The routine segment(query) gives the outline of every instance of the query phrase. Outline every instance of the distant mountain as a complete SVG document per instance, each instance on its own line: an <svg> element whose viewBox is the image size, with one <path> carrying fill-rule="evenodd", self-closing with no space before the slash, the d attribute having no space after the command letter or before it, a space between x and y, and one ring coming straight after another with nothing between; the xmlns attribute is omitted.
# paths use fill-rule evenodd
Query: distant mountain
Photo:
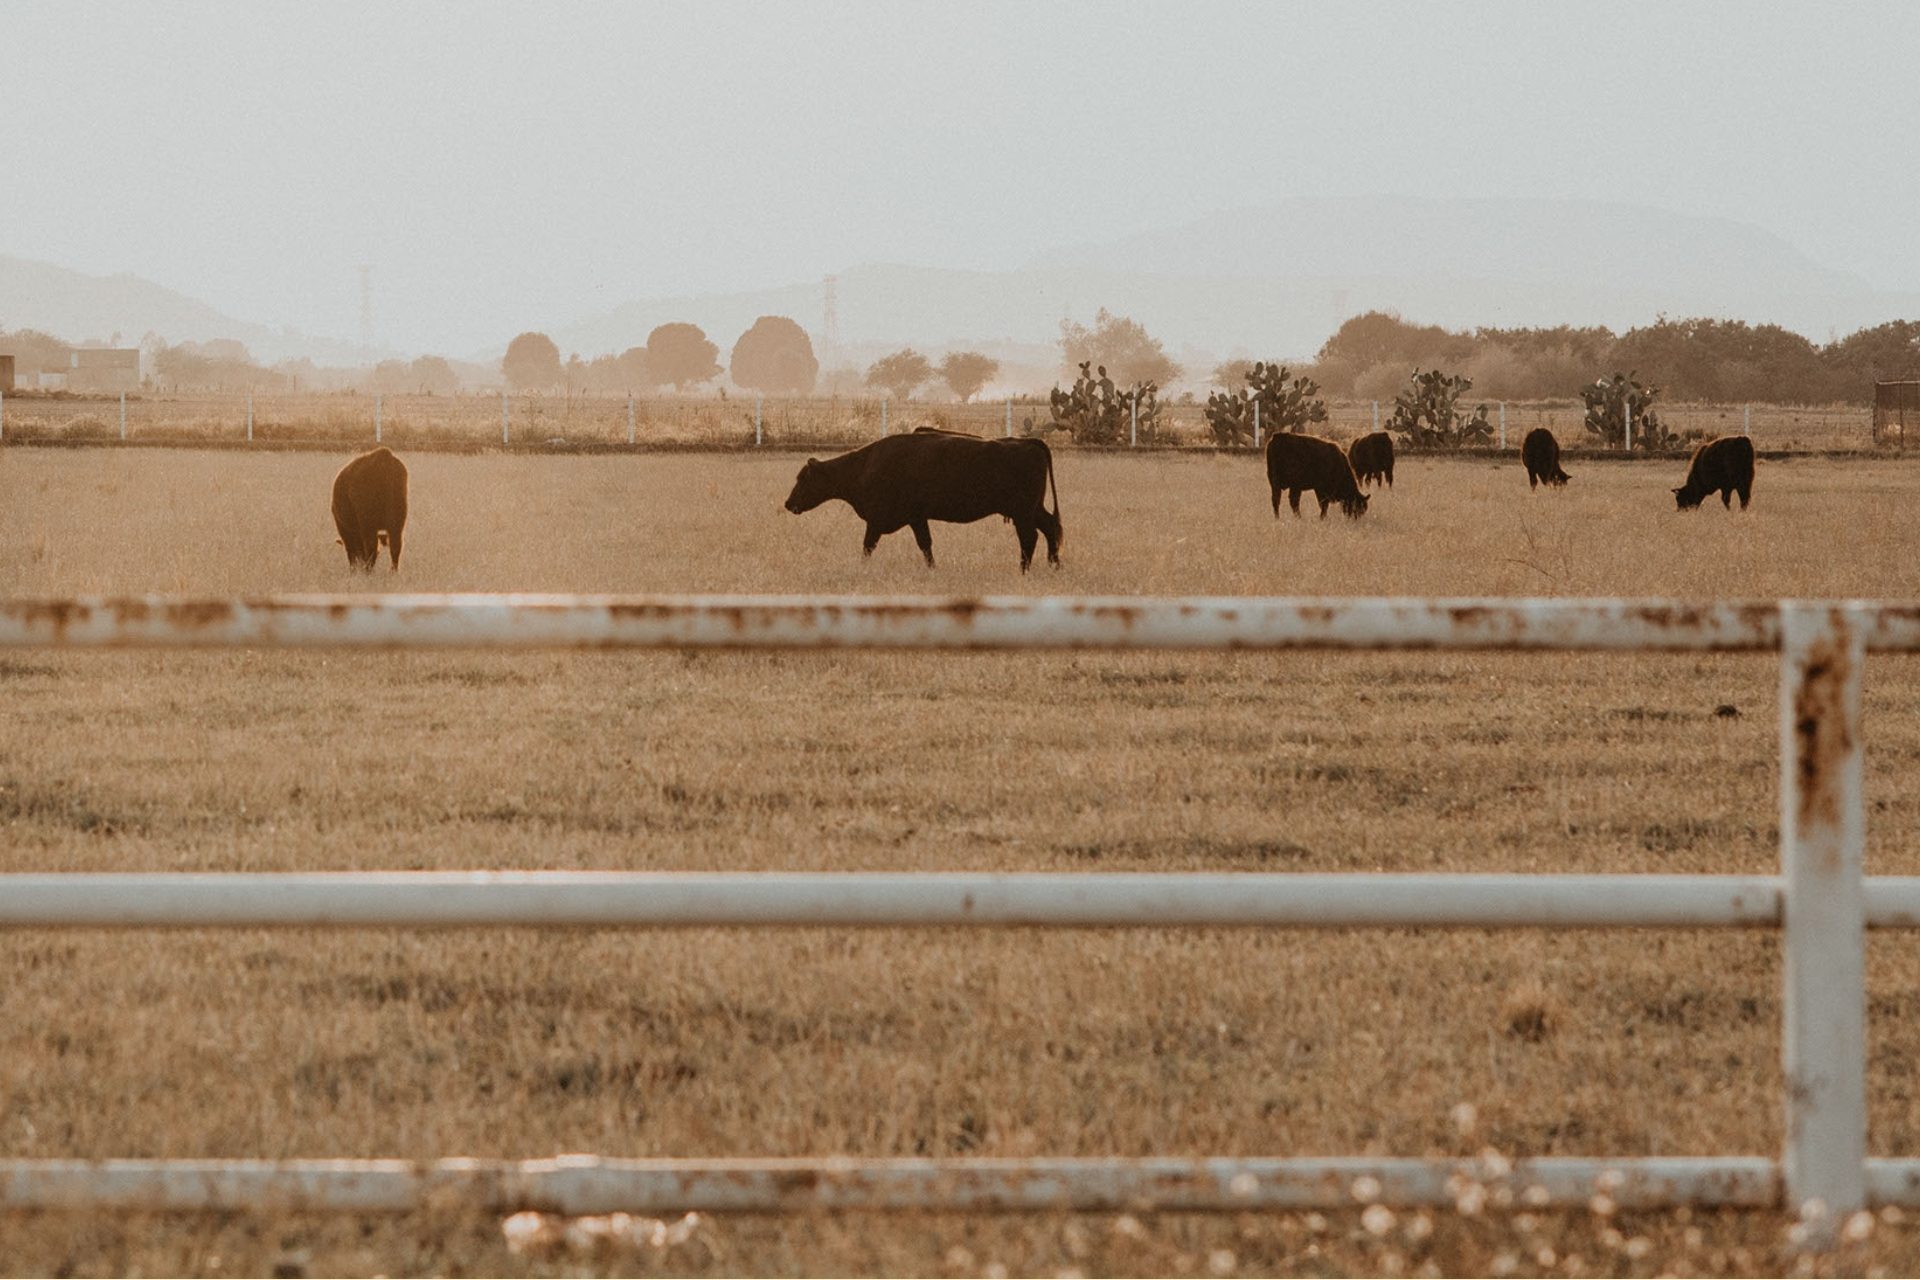
<svg viewBox="0 0 1920 1280"><path fill-rule="evenodd" d="M0 255L0 328L41 330L72 342L109 341L117 332L121 346L136 346L147 332L157 333L170 342L234 339L245 343L256 359L268 362L305 356L322 363L359 364L375 357L355 344L314 337L286 328L277 329L230 317L205 303L131 274L95 276L40 262Z"/></svg>
<svg viewBox="0 0 1920 1280"><path fill-rule="evenodd" d="M1305 198L1218 214L1181 226L1042 253L1017 270L985 272L867 264L839 273L837 299L842 345L1050 344L1063 317L1087 322L1103 306L1140 320L1171 349L1307 358L1346 317L1374 308L1453 327L1604 324L1621 331L1664 314L1717 316L1780 324L1817 339L1899 317L1920 317L1920 295L1877 293L1864 279L1817 264L1781 238L1745 223L1617 204L1513 199L1426 200ZM637 301L554 333L564 350L592 354L638 344L653 325L679 319L701 324L723 351L760 313L789 315L822 340L823 286L811 282L752 292Z"/></svg>
<svg viewBox="0 0 1920 1280"><path fill-rule="evenodd" d="M1630 204L1512 198L1304 197L1264 206L1221 212L1184 225L1041 254L1026 265L1038 269L1076 268L1186 276L1244 276L1264 279L1321 278L1483 281L1595 291L1662 292L1697 298L1855 294L1872 292L1866 280L1822 266L1773 233L1733 220L1691 216Z"/></svg>

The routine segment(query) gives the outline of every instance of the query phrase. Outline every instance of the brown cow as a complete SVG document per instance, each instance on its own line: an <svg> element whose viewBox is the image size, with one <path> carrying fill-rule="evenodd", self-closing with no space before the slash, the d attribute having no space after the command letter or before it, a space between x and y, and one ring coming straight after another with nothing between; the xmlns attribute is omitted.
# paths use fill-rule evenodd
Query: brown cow
<svg viewBox="0 0 1920 1280"><path fill-rule="evenodd" d="M1673 489L1678 510L1697 509L1708 495L1718 490L1725 508L1730 509L1732 495L1737 491L1743 511L1748 507L1754 478L1755 456L1751 439L1744 436L1724 436L1702 444L1693 453L1684 486Z"/></svg>
<svg viewBox="0 0 1920 1280"><path fill-rule="evenodd" d="M1547 428L1537 427L1528 432L1523 441L1521 453L1531 489L1543 483L1553 487L1564 487L1570 478L1559 465L1560 452L1556 437Z"/></svg>
<svg viewBox="0 0 1920 1280"><path fill-rule="evenodd" d="M1298 516L1301 492L1312 489L1319 501L1321 518L1336 500L1349 518L1357 518L1366 510L1369 500L1359 489L1352 465L1337 443L1318 437L1281 431L1271 436L1265 453L1274 515L1278 515L1281 497L1285 492L1294 515Z"/></svg>
<svg viewBox="0 0 1920 1280"><path fill-rule="evenodd" d="M1355 438L1348 448L1348 458L1359 485L1376 484L1383 479L1388 488L1393 487L1394 449L1392 437L1382 430Z"/></svg>
<svg viewBox="0 0 1920 1280"><path fill-rule="evenodd" d="M1063 534L1050 448L1038 439L986 439L934 429L889 436L854 451L827 460L809 459L799 473L784 508L799 515L835 498L846 501L867 524L862 554L870 555L882 535L910 526L929 569L934 566L929 521L968 523L999 514L1013 523L1019 540L1023 573L1029 569L1039 536L1046 536L1049 562L1057 568ZM1053 510L1044 506L1049 487L1053 488Z"/></svg>
<svg viewBox="0 0 1920 1280"><path fill-rule="evenodd" d="M408 503L408 474L405 465L386 448L381 447L351 460L336 476L332 492L332 513L351 568L371 571L377 562L379 549L383 541L389 550L392 570L397 570Z"/></svg>

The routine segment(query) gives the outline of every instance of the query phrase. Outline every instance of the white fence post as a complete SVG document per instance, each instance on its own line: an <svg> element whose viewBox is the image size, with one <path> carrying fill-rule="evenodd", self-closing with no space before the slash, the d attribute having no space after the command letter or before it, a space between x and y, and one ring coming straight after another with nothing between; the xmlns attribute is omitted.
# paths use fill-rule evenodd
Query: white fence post
<svg viewBox="0 0 1920 1280"><path fill-rule="evenodd" d="M1253 402L1253 443L1256 450L1260 449L1262 440L1261 401L1256 397Z"/></svg>
<svg viewBox="0 0 1920 1280"><path fill-rule="evenodd" d="M383 423L382 400L381 394L376 392L374 399L376 438L376 443L381 443L383 436Z"/></svg>
<svg viewBox="0 0 1920 1280"><path fill-rule="evenodd" d="M1747 405L1743 407L1743 436L1751 437L1751 406Z"/></svg>
<svg viewBox="0 0 1920 1280"><path fill-rule="evenodd" d="M1130 408L1130 433L1129 448L1137 448L1138 424L1138 404L1137 397L1132 401Z"/></svg>
<svg viewBox="0 0 1920 1280"><path fill-rule="evenodd" d="M1010 397L1005 401L1005 436L1010 439L1013 435L1013 410L1012 401Z"/></svg>
<svg viewBox="0 0 1920 1280"><path fill-rule="evenodd" d="M627 398L627 442L630 446L634 445L636 440L635 409L634 398L630 392Z"/></svg>
<svg viewBox="0 0 1920 1280"><path fill-rule="evenodd" d="M755 444L758 448L762 444L763 434L763 396L757 394L756 399L754 422L755 428Z"/></svg>
<svg viewBox="0 0 1920 1280"><path fill-rule="evenodd" d="M1630 455L1633 444L1633 410L1630 401L1624 404L1624 442L1625 451Z"/></svg>
<svg viewBox="0 0 1920 1280"><path fill-rule="evenodd" d="M501 400L501 441L504 447L509 443L509 424L510 414L508 393L503 390Z"/></svg>
<svg viewBox="0 0 1920 1280"><path fill-rule="evenodd" d="M1788 601L1781 605L1781 848L1784 895L1783 1063L1786 1086L1785 1147L1782 1164L1788 1213L1797 1213L1815 1234L1814 1247L1831 1244L1837 1225L1866 1203L1865 1004L1864 828L1861 678L1864 661L1864 622L1843 606Z"/></svg>
<svg viewBox="0 0 1920 1280"><path fill-rule="evenodd" d="M252 392L248 391L246 398L246 438L248 442L252 442L254 438L254 409Z"/></svg>
<svg viewBox="0 0 1920 1280"><path fill-rule="evenodd" d="M1377 399L1372 402L1372 430L1377 433L1380 429L1380 420L1379 403Z"/></svg>
<svg viewBox="0 0 1920 1280"><path fill-rule="evenodd" d="M1506 446L1507 432L1507 412L1504 401L1499 403L1499 423L1498 427L1499 435L1499 448L1504 450Z"/></svg>
<svg viewBox="0 0 1920 1280"><path fill-rule="evenodd" d="M124 442L127 438L126 392L122 391L119 395L119 438Z"/></svg>
<svg viewBox="0 0 1920 1280"><path fill-rule="evenodd" d="M889 433L888 422L888 402L887 398L883 396L881 403L881 433L883 436Z"/></svg>

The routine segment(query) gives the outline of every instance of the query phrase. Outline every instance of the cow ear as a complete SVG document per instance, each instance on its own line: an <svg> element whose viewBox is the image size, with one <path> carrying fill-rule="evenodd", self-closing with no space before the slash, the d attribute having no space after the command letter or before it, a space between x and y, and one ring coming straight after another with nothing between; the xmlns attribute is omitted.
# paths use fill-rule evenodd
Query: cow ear
<svg viewBox="0 0 1920 1280"><path fill-rule="evenodd" d="M817 458L809 457L803 466L803 470L811 469L817 466L818 462Z"/></svg>

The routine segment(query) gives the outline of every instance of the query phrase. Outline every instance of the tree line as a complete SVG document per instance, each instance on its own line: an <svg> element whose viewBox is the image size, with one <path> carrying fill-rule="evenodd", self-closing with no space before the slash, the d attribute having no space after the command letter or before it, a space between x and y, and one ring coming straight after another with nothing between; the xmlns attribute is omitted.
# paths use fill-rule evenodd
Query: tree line
<svg viewBox="0 0 1920 1280"><path fill-rule="evenodd" d="M1800 404L1867 403L1875 382L1920 378L1920 321L1891 321L1821 344L1776 325L1706 318L1662 319L1617 335L1603 326L1456 330L1412 323L1376 310L1347 320L1324 344L1307 370L1329 395L1391 401L1405 386L1410 368L1442 368L1470 379L1478 395L1497 400L1572 398L1601 375L1623 370L1661 388L1666 400ZM1215 379L1228 386L1240 380L1241 371L1222 365Z"/></svg>

